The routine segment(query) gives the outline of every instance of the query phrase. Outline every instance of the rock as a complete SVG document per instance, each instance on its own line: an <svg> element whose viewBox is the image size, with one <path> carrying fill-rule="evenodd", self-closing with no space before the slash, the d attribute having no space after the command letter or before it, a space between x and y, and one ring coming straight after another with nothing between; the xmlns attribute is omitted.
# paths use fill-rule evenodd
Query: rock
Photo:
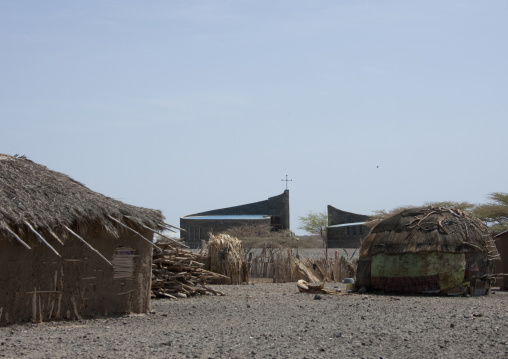
<svg viewBox="0 0 508 359"><path fill-rule="evenodd" d="M317 293L314 297L314 300L320 300L323 298L318 294Z"/></svg>
<svg viewBox="0 0 508 359"><path fill-rule="evenodd" d="M362 286L359 290L358 288L358 293L361 294L363 294L367 292L367 288L364 286Z"/></svg>

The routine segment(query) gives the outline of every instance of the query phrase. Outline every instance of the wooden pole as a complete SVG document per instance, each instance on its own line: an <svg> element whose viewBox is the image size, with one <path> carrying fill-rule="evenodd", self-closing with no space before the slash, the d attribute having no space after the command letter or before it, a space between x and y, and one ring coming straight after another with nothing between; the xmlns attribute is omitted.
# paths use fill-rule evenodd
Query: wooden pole
<svg viewBox="0 0 508 359"><path fill-rule="evenodd" d="M172 225L165 223L164 223L166 227L169 227L177 229L181 231L187 232L186 231L186 230Z"/></svg>
<svg viewBox="0 0 508 359"><path fill-rule="evenodd" d="M183 247L188 248L190 248L189 247L172 238L166 236L145 225L141 225L145 228L151 231L156 234L160 235L160 236L165 238Z"/></svg>
<svg viewBox="0 0 508 359"><path fill-rule="evenodd" d="M4 229L9 233L21 244L26 248L30 250L32 248L26 244L16 233L12 231L9 227L5 226Z"/></svg>
<svg viewBox="0 0 508 359"><path fill-rule="evenodd" d="M186 231L186 230L169 224L165 223L164 222L164 227L166 227L166 229L171 230L169 231L176 232L171 229L172 228L173 228L177 229L181 231ZM129 216L126 215L125 217L128 218L133 218L135 217Z"/></svg>
<svg viewBox="0 0 508 359"><path fill-rule="evenodd" d="M47 229L50 234L63 246L64 245L63 241L61 241L59 237L51 230L52 229L48 227Z"/></svg>
<svg viewBox="0 0 508 359"><path fill-rule="evenodd" d="M61 257L61 255L45 240L30 224L26 221L24 221L24 222L35 235L47 246L59 257Z"/></svg>
<svg viewBox="0 0 508 359"><path fill-rule="evenodd" d="M112 267L113 267L112 263L107 259L98 251L94 248L81 237L66 226L64 226L68 231L83 243L94 252L97 254Z"/></svg>
<svg viewBox="0 0 508 359"><path fill-rule="evenodd" d="M32 297L32 322L36 322L37 318L37 296L36 287L34 287L34 291Z"/></svg>
<svg viewBox="0 0 508 359"><path fill-rule="evenodd" d="M162 252L162 249L156 245L150 240L146 238L138 232L131 228L126 225L120 221L109 215L108 216L108 217L123 227L134 233L146 241L161 252Z"/></svg>

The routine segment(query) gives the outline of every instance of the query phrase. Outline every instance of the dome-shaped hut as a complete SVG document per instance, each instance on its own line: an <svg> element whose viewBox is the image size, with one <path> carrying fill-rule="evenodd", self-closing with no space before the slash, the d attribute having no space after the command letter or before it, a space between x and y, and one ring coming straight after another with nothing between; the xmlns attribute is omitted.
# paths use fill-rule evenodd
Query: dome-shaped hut
<svg viewBox="0 0 508 359"><path fill-rule="evenodd" d="M357 286L372 289L401 292L443 293L451 294L470 293L475 296L488 293L493 267L492 261L499 256L492 237L483 223L459 210L447 208L422 207L407 209L380 222L374 227L361 245L357 274Z"/></svg>

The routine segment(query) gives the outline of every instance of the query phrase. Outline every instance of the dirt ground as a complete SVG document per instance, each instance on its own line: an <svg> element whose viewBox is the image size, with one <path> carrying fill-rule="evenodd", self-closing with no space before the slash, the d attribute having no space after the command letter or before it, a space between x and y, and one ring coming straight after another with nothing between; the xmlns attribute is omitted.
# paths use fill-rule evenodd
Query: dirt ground
<svg viewBox="0 0 508 359"><path fill-rule="evenodd" d="M278 284L258 282L240 286L213 286L227 296L205 296L179 300L153 300L151 314L35 324L16 324L0 328L0 357L13 358L274 358L483 358L508 358L508 292L499 292L483 297L450 297L365 294L344 294L322 295L320 300L313 294L299 293L295 283ZM343 284L329 283L326 288L333 290L344 290Z"/></svg>

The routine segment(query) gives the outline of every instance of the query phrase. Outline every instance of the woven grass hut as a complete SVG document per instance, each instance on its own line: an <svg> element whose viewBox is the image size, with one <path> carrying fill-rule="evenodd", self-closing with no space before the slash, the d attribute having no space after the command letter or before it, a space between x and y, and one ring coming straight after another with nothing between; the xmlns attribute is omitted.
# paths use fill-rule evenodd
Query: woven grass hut
<svg viewBox="0 0 508 359"><path fill-rule="evenodd" d="M40 321L64 318L78 318L119 313L140 313L149 311L150 299L152 248L153 234L165 228L164 218L160 211L132 206L94 192L66 175L48 169L25 158L0 154L0 324L22 321Z"/></svg>
<svg viewBox="0 0 508 359"><path fill-rule="evenodd" d="M461 211L447 208L424 207L407 209L380 222L373 228L362 244L357 272L357 286L373 289L401 292L443 293L457 295L469 293L473 295L480 295L488 293L493 271L493 260L499 256L492 237L482 222L465 214Z"/></svg>

